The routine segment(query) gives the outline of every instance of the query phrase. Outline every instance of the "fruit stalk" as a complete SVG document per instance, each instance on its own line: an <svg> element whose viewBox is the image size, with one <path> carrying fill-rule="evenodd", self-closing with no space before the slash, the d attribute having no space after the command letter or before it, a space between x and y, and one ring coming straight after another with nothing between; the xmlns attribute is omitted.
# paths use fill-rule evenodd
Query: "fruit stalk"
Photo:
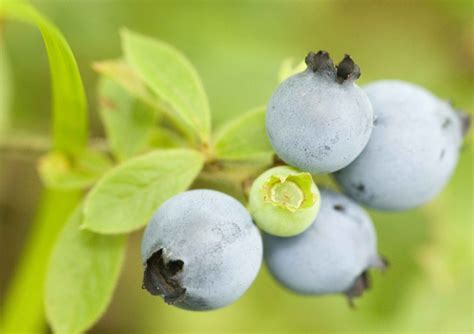
<svg viewBox="0 0 474 334"><path fill-rule="evenodd" d="M68 216L79 201L81 193L77 191L64 192L45 190L42 195L36 217L33 223L17 268L12 277L2 308L0 332L5 333L21 332L26 333L37 333L46 332L43 299L44 291L43 286L49 258L55 240Z"/></svg>

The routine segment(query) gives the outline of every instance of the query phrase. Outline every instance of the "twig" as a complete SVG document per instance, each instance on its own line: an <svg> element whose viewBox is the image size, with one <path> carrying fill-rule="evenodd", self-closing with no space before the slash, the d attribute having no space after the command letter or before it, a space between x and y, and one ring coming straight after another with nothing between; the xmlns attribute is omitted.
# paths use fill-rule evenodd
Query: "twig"
<svg viewBox="0 0 474 334"><path fill-rule="evenodd" d="M12 135L6 136L0 138L0 156L7 156L22 159L30 159L35 158L39 155L45 154L47 152L52 149L52 142L48 137L36 135L25 135L16 134ZM96 138L91 138L89 147L95 150L106 153L110 151L106 141L102 138Z"/></svg>

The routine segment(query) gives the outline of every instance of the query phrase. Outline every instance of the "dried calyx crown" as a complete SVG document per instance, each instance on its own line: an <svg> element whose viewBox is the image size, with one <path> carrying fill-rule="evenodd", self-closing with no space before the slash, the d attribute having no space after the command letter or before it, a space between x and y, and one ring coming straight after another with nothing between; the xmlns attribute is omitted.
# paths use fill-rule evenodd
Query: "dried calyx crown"
<svg viewBox="0 0 474 334"><path fill-rule="evenodd" d="M153 295L159 295L163 297L166 303L171 304L182 302L185 297L186 289L182 287L178 278L178 274L183 270L184 262L180 260L173 260L165 261L163 250L161 249L152 254L146 263L142 288L145 289Z"/></svg>
<svg viewBox="0 0 474 334"><path fill-rule="evenodd" d="M306 63L309 69L316 73L324 74L328 74L332 77L334 77L337 82L341 84L346 81L349 80L353 81L359 78L361 74L359 66L354 62L350 56L346 54L339 64L335 66L329 55L329 53L325 51L318 51L317 53L309 52L305 59L305 63Z"/></svg>
<svg viewBox="0 0 474 334"><path fill-rule="evenodd" d="M463 137L465 137L468 133L471 127L472 121L472 116L462 111L457 111L457 114L461 122L461 129Z"/></svg>
<svg viewBox="0 0 474 334"><path fill-rule="evenodd" d="M366 269L357 277L350 288L343 293L346 295L350 307L355 307L353 300L357 297L360 297L366 290L370 289L371 285L371 281L368 269ZM389 261L384 257L377 257L376 262L371 265L371 268L377 268L383 271L387 269L389 265Z"/></svg>
<svg viewBox="0 0 474 334"><path fill-rule="evenodd" d="M446 100L446 101L457 116L460 121L461 125L461 133L463 137L466 137L471 127L472 123L472 116L469 114L460 109L457 109L454 104L452 100ZM443 128L444 128L448 127L451 122L449 119L445 119L447 120L443 123Z"/></svg>

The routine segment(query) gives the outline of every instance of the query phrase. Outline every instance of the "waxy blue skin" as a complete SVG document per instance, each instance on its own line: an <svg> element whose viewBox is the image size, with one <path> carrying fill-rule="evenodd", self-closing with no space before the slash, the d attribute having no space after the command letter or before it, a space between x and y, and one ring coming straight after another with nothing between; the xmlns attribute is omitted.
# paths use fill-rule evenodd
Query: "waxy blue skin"
<svg viewBox="0 0 474 334"><path fill-rule="evenodd" d="M306 172L314 174L334 172L343 168L353 161L360 153L368 142L373 124L373 111L365 92L361 89L350 78L342 83L336 82L334 73L314 72L309 68L303 72L292 76L280 84L272 96L267 107L266 122L267 133L272 146L279 157L288 164Z"/></svg>
<svg viewBox="0 0 474 334"><path fill-rule="evenodd" d="M466 119L447 102L436 97L423 88L407 82L388 80L371 83L364 88L370 98L375 114L375 126L368 144L359 157L348 166L336 174L336 179L345 193L359 202L376 209L397 211L410 209L422 205L435 197L445 187L457 164L463 140L463 133Z"/></svg>
<svg viewBox="0 0 474 334"><path fill-rule="evenodd" d="M384 268L384 264L377 252L377 240L375 231L370 218L364 210L353 201L343 195L321 188L321 206L319 214L311 226L304 232L294 237L286 238L264 235L264 251L266 263L273 276L285 287L295 292L306 295L321 295L337 293L344 293L349 294L359 276L369 268L374 267Z"/></svg>
<svg viewBox="0 0 474 334"><path fill-rule="evenodd" d="M210 310L220 308L230 304L237 300L249 287L256 277L262 263L262 242L260 233L253 223L250 215L242 204L228 195L212 190L191 190L175 196L164 203L156 212L145 230L142 243L142 260L145 267L148 259L156 252L162 250L165 262L179 260L183 262L183 268L174 278L178 281L181 287L186 289L183 299L178 301L173 305L190 310Z"/></svg>

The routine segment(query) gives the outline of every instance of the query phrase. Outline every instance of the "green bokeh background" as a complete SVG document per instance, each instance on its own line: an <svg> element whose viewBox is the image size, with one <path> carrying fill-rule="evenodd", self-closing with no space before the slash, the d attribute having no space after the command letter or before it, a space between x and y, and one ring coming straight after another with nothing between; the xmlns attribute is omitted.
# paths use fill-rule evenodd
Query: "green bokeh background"
<svg viewBox="0 0 474 334"><path fill-rule="evenodd" d="M421 84L441 97L451 99L457 107L472 113L474 80L473 3L469 1L151 1L76 1L32 1L36 6L60 28L71 46L79 65L88 96L94 136L100 136L103 132L97 118L95 103L96 75L90 66L93 61L119 57L121 52L118 30L124 27L167 41L184 52L200 73L209 96L216 128L245 110L265 104L276 85L278 68L285 58L292 57L298 62L310 50L328 50L336 60L348 52L362 68L361 84L380 79L395 78ZM473 332L473 137L471 131L457 169L448 187L435 200L421 208L403 213L371 213L378 232L380 252L389 258L392 265L385 274L374 273L373 289L356 301L357 310L350 309L342 296L316 298L297 296L279 287L264 268L247 294L232 306L214 312L192 313L170 307L141 290L142 270L139 257L140 232L131 235L122 275L111 306L91 332L138 333L317 332L391 331L396 332ZM50 102L49 70L41 35L29 26L9 22L4 28L7 54L11 65L13 85L12 124L14 128L36 134L48 134ZM34 169L34 160L8 156L0 157L1 292L3 296L33 218L40 192L40 184Z"/></svg>

